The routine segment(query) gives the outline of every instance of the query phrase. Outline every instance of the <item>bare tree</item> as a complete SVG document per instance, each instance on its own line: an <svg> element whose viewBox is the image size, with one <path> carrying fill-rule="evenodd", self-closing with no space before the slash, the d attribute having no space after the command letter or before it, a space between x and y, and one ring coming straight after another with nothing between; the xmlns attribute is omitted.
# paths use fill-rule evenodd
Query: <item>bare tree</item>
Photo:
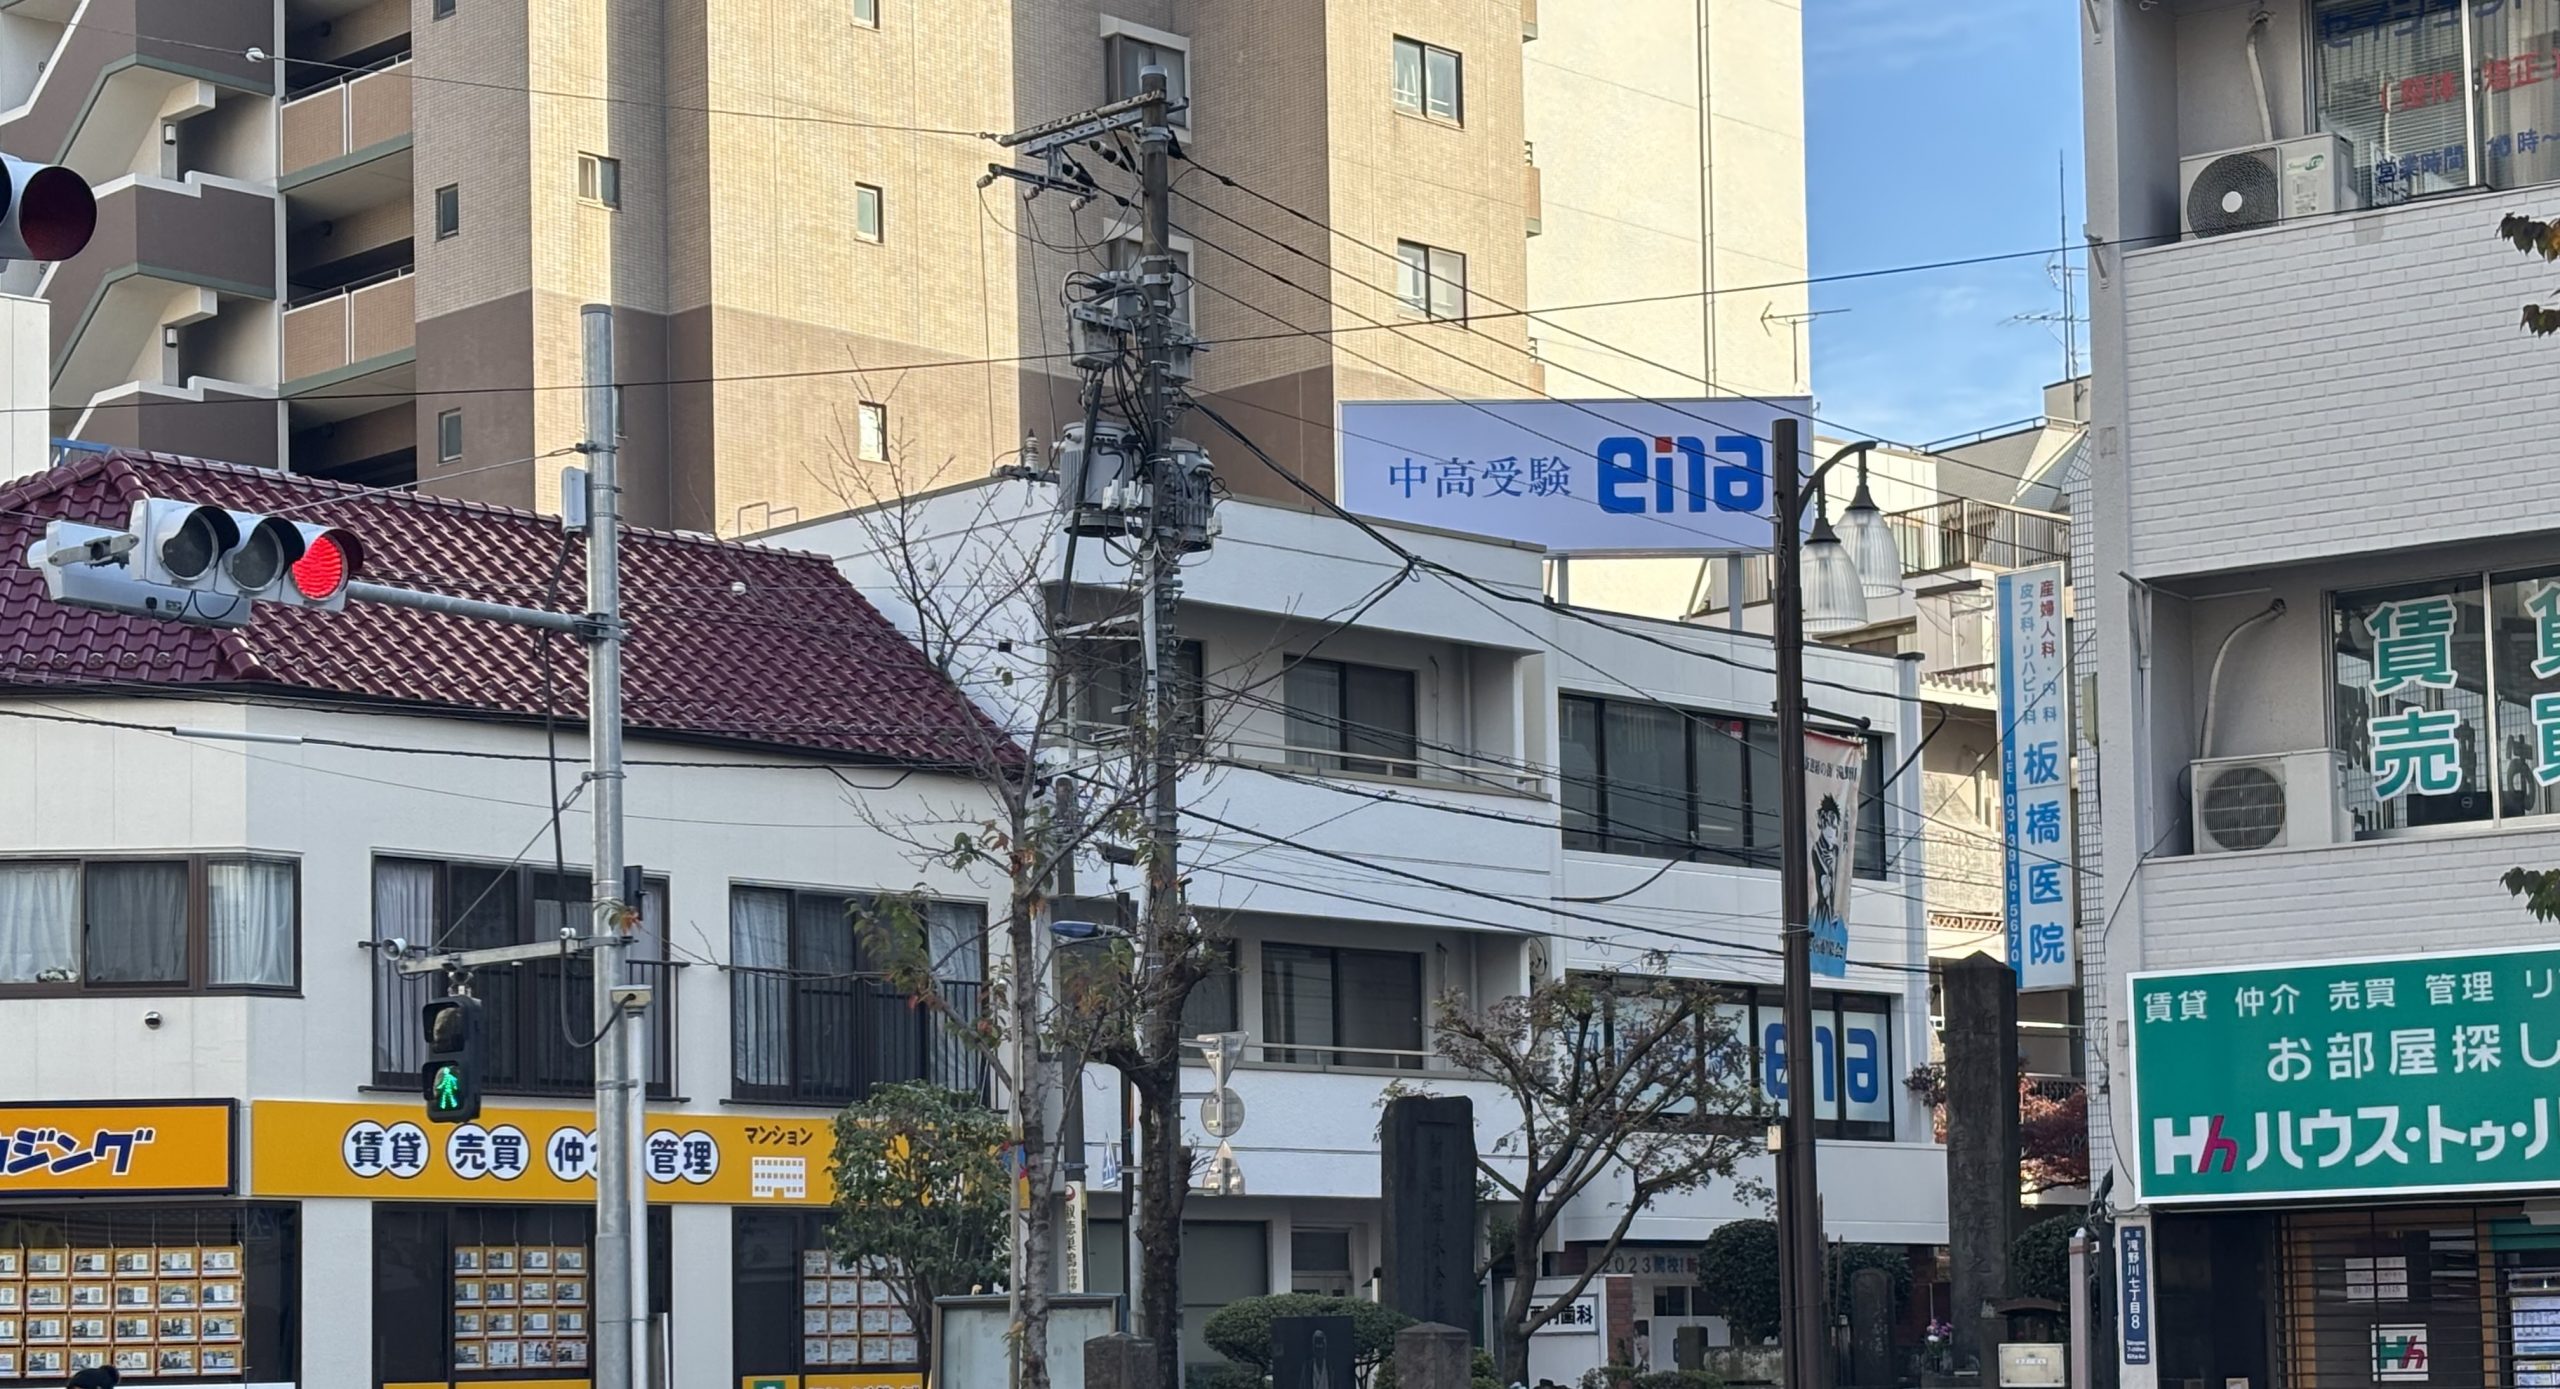
<svg viewBox="0 0 2560 1389"><path fill-rule="evenodd" d="M1530 1335L1572 1307L1645 1211L1658 1199L1732 1178L1738 1163L1753 1151L1765 1117L1746 1047L1718 985L1663 976L1658 956L1631 972L1576 973L1472 1010L1459 994L1444 995L1438 1011L1437 1050L1462 1072L1499 1087L1518 1121L1479 1154L1479 1169L1497 1194L1493 1224L1507 1233L1514 1275L1496 1321L1497 1356L1504 1382L1525 1382ZM1586 1195L1606 1195L1620 1206L1606 1238L1588 1250L1583 1274L1550 1296L1538 1296L1538 1257L1572 1203Z"/></svg>
<svg viewBox="0 0 2560 1389"><path fill-rule="evenodd" d="M1180 1020L1189 993L1220 959L1217 930L1184 913L1176 927L1142 932L1147 967L1137 970L1130 938L1095 940L1074 969L1061 971L1046 922L1062 874L1106 847L1143 842L1155 738L1175 739L1179 772L1198 766L1209 714L1203 694L1190 691L1188 726L1156 730L1138 693L1136 643L1111 636L1113 619L1136 608L1135 588L1063 583L1076 543L1061 533L1049 485L1026 466L1022 480L933 492L951 468L919 478L896 462L838 460L842 491L865 541L856 565L877 578L865 588L914 639L930 665L990 716L983 725L952 730L945 746L989 799L916 820L865 816L866 825L902 843L916 859L989 874L1005 884L1001 951L991 949L984 1004L951 983L950 941L937 941L916 900L886 899L869 913L864 937L896 984L981 1056L1013 1101L1015 1141L1027 1156L1032 1202L1015 1219L1018 1387L1047 1389L1051 1353L1046 1334L1063 1172L1084 1135L1046 1130L1090 1059L1120 1069L1140 1097L1143 1276L1149 1327L1174 1286L1181 1201L1191 1177L1179 1123ZM1171 1237L1151 1233L1170 1218Z"/></svg>

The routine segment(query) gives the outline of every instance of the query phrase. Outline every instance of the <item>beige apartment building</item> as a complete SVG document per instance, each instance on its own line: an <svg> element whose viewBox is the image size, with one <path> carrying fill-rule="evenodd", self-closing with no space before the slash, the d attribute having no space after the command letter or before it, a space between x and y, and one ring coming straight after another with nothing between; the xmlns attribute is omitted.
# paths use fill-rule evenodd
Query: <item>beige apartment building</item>
<svg viewBox="0 0 2560 1389"><path fill-rule="evenodd" d="M0 148L77 167L100 190L100 234L75 262L0 278L50 302L55 432L518 505L553 506L565 448L583 434L577 308L617 306L627 513L639 521L731 535L986 471L1077 413L1061 298L1072 274L1125 262L1136 228L1128 208L978 184L1003 151L981 138L1104 102L1157 62L1187 102L1175 216L1194 328L1209 344L1194 388L1288 468L1330 491L1334 403L1346 399L1802 391L1806 371L1787 319L1803 305L1804 248L1799 13L1775 0L609 0L0 0ZM1286 491L1242 450L1216 449L1225 479L1247 494ZM1543 319L1521 309L1631 297L1652 302ZM1125 192L1129 172L1086 154L1098 182ZM1555 323L1665 365L1652 368L1558 330Z"/></svg>

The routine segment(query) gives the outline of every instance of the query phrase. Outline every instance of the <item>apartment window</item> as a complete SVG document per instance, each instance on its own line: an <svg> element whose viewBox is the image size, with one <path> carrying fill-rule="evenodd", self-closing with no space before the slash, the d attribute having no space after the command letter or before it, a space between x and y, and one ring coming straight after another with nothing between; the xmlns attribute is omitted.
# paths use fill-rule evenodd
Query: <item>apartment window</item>
<svg viewBox="0 0 2560 1389"><path fill-rule="evenodd" d="M1416 683L1413 671L1302 657L1290 663L1283 678L1287 763L1329 770L1412 777L1418 771Z"/></svg>
<svg viewBox="0 0 2560 1389"><path fill-rule="evenodd" d="M2560 764L2544 731L2560 724L2560 567L2470 575L2336 595L2331 600L2333 746L2346 752L2343 793L2359 839L2431 826L2521 819L2560 813Z"/></svg>
<svg viewBox="0 0 2560 1389"><path fill-rule="evenodd" d="M462 412L458 409L448 409L438 414L437 425L438 457L442 464L457 464L463 456L463 427Z"/></svg>
<svg viewBox="0 0 2560 1389"><path fill-rule="evenodd" d="M298 876L295 864L282 859L185 857L164 859L23 861L0 863L0 986L39 993L292 990L298 987Z"/></svg>
<svg viewBox="0 0 2560 1389"><path fill-rule="evenodd" d="M856 233L863 240L876 243L884 240L884 197L881 187L857 183L855 189Z"/></svg>
<svg viewBox="0 0 2560 1389"><path fill-rule="evenodd" d="M983 1059L955 1034L951 1019L922 1006L888 974L865 930L866 915L884 904L869 894L736 885L731 891L730 952L734 1099L840 1105L865 1098L881 1083L924 1080L955 1090L983 1091ZM983 903L927 902L909 904L942 999L962 1021L975 1018L982 1003L986 917Z"/></svg>
<svg viewBox="0 0 2560 1389"><path fill-rule="evenodd" d="M1398 295L1405 312L1430 319L1463 322L1466 316L1466 256L1456 252L1409 241L1398 241Z"/></svg>
<svg viewBox="0 0 2560 1389"><path fill-rule="evenodd" d="M861 402L858 406L857 457L862 461L885 462L888 455L888 432L887 407L883 403Z"/></svg>
<svg viewBox="0 0 2560 1389"><path fill-rule="evenodd" d="M583 930L591 917L588 874L472 861L384 855L372 860L373 939L379 951L403 944L466 949L556 942L564 930ZM587 1019L594 991L590 956L535 961L479 975L486 1085L495 1092L570 1095L593 1091L593 1053L563 1037L559 1018ZM649 1092L667 1098L676 1024L675 967L666 959L666 882L650 878L641 888L640 918L624 977L657 990L647 1035ZM401 976L384 965L375 973L375 1083L388 1087L413 1087L424 1060L419 1010L441 984L424 976Z"/></svg>
<svg viewBox="0 0 2560 1389"><path fill-rule="evenodd" d="M1174 320L1186 327L1191 327L1193 295L1192 256L1189 247L1176 244L1169 246L1174 282L1172 289ZM1110 269L1116 272L1136 270L1143 258L1143 242L1136 238L1123 236L1110 242L1107 251Z"/></svg>
<svg viewBox="0 0 2560 1389"><path fill-rule="evenodd" d="M1088 743L1117 743L1137 721L1145 690L1143 658L1138 642L1119 639L1087 639L1067 643L1063 655L1075 738ZM1182 641L1175 669L1177 734L1183 747L1197 749L1206 723L1204 649L1199 641Z"/></svg>
<svg viewBox="0 0 2560 1389"><path fill-rule="evenodd" d="M440 239L458 234L459 228L459 200L458 185L448 184L436 189L434 195L435 234Z"/></svg>
<svg viewBox="0 0 2560 1389"><path fill-rule="evenodd" d="M1560 699L1565 848L1773 868L1779 863L1779 758L1775 722L1676 709L1663 705L1569 695ZM1882 878L1890 858L1886 837L1884 743L1870 738L1863 764L1855 860L1857 877Z"/></svg>
<svg viewBox="0 0 2560 1389"><path fill-rule="evenodd" d="M456 0L433 0L431 15L432 19L439 20L450 17L454 14L456 6Z"/></svg>
<svg viewBox="0 0 2560 1389"><path fill-rule="evenodd" d="M586 153L578 155L578 195L583 201L617 209L621 206L620 162L617 158Z"/></svg>
<svg viewBox="0 0 2560 1389"><path fill-rule="evenodd" d="M1169 125L1188 128L1188 47L1169 36L1131 32L1132 26L1123 26L1121 30L1105 37L1107 100L1118 100L1138 95L1143 91L1142 74L1147 66L1158 66L1165 70L1168 101L1175 107L1168 119Z"/></svg>
<svg viewBox="0 0 2560 1389"><path fill-rule="evenodd" d="M878 28L880 24L879 4L877 0L851 0L851 14L856 23L867 27Z"/></svg>
<svg viewBox="0 0 2560 1389"><path fill-rule="evenodd" d="M1454 123L1463 120L1462 57L1454 51L1399 36L1393 40L1393 99L1399 109Z"/></svg>
<svg viewBox="0 0 2560 1389"><path fill-rule="evenodd" d="M1421 1069L1424 1040L1421 955L1271 943L1262 946L1264 1058L1279 1063L1398 1069Z"/></svg>

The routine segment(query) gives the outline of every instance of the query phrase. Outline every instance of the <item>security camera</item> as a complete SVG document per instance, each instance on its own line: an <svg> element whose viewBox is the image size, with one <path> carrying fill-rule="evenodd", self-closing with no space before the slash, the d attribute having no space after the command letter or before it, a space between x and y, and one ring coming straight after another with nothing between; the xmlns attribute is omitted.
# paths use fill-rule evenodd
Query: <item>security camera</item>
<svg viewBox="0 0 2560 1389"><path fill-rule="evenodd" d="M138 545L138 536L130 532L116 532L94 537L55 549L47 557L47 563L58 568L77 564L88 565L120 562Z"/></svg>

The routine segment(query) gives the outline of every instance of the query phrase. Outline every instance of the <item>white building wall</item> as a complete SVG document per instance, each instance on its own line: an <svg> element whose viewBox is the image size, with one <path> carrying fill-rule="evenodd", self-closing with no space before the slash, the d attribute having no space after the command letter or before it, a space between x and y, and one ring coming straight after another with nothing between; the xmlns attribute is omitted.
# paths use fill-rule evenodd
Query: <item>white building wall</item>
<svg viewBox="0 0 2560 1389"><path fill-rule="evenodd" d="M0 1080L0 1100L159 1100L200 1097L358 1101L374 1080L374 972L371 862L376 853L549 864L545 764L466 755L540 756L541 730L520 725L191 700L64 699L0 705L0 773L12 786L62 789L0 799L0 841L15 855L251 851L295 857L301 867L301 989L299 997L153 995L16 1000L0 1012L0 1050L18 1059ZM895 891L988 902L991 887L903 844L882 826L930 839L986 813L983 790L942 774L770 769L788 755L712 749L633 736L626 789L628 858L669 881L668 943L675 959L676 1101L650 1104L654 1114L813 1113L731 1103L727 893L734 882ZM302 1383L347 1384L372 1373L371 1202L303 1200ZM676 1384L731 1380L729 1206L677 1206L675 1213ZM321 746L220 742L51 720L57 715L445 750L431 756ZM572 873L588 862L589 817L574 809L561 825ZM584 769L577 729L562 738L564 788ZM576 1102L492 1098L572 1111ZM242 1192L259 1189L244 1150Z"/></svg>

